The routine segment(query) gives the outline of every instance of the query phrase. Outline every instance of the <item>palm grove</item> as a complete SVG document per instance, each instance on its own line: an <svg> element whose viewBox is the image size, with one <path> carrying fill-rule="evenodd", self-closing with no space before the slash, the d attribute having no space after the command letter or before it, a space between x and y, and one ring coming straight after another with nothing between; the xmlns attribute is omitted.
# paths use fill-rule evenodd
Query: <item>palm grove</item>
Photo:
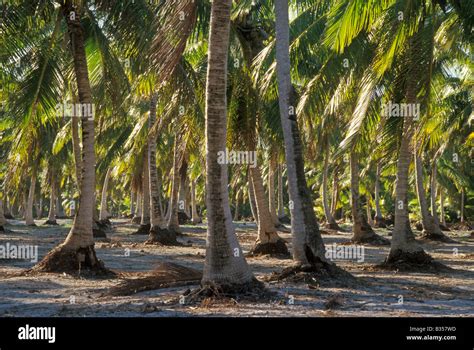
<svg viewBox="0 0 474 350"><path fill-rule="evenodd" d="M127 216L140 226L137 232L148 236L146 244L178 246L183 222L207 225L206 256L202 285L232 290L258 286L241 248L232 222L252 218L257 224L257 239L250 254L293 255L293 270L334 276L346 273L325 257L324 230L342 230L341 223L351 222L352 243L391 246L384 265L420 267L435 263L419 244L418 239L450 241L443 231L449 227L467 230L473 214L472 134L472 30L474 7L473 0L368 0L180 1L105 0L9 1L2 4L2 45L0 147L0 230L8 234L5 218L22 217L28 226L45 217L44 225L55 225L58 217L72 216L74 220L68 236L31 270L38 272L108 271L94 250L94 241L110 223L109 218ZM291 250L277 232L291 224ZM393 227L391 240L376 233L373 227ZM236 156L220 160L222 152Z"/></svg>

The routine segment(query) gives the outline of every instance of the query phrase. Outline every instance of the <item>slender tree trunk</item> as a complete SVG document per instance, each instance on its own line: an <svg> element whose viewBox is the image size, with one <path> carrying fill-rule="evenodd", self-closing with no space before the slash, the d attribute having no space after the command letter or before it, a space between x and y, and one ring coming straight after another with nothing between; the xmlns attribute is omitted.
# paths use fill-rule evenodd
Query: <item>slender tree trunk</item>
<svg viewBox="0 0 474 350"><path fill-rule="evenodd" d="M356 243L364 243L378 245L388 245L390 241L376 234L369 225L361 207L359 188L359 180L358 157L357 151L353 149L350 155L351 183L351 203L353 226L353 235L351 240Z"/></svg>
<svg viewBox="0 0 474 350"><path fill-rule="evenodd" d="M97 259L94 248L93 228L93 217L95 185L95 179L94 118L90 116L82 116L82 128L83 146L81 187L78 210L72 227L64 243L53 249L37 266L40 270L51 271L75 271L85 268L103 270L103 264ZM79 6L74 7L71 0L66 0L62 9L66 21L71 43L71 50L73 58L75 75L78 89L79 101L81 105L92 107L92 98L89 80L86 56L84 44L84 31L81 23Z"/></svg>
<svg viewBox="0 0 474 350"><path fill-rule="evenodd" d="M184 212L188 218L190 217L189 212L187 209L187 190L188 186L187 175L187 170L188 166L187 162L185 158L184 157L181 165L179 169L179 184L178 207L178 211Z"/></svg>
<svg viewBox="0 0 474 350"><path fill-rule="evenodd" d="M333 172L333 179L332 188L333 192L332 194L331 209L331 213L335 220L341 218L337 216L337 207L339 195L339 189L338 170L336 166Z"/></svg>
<svg viewBox="0 0 474 350"><path fill-rule="evenodd" d="M56 198L55 173L53 170L50 175L50 200L48 218L46 222L46 224L55 225L57 224L56 219L56 214L55 216L56 210L55 211Z"/></svg>
<svg viewBox="0 0 474 350"><path fill-rule="evenodd" d="M367 215L366 215L369 226L374 226L374 222L372 218L372 212L370 200L367 195L367 201L366 205Z"/></svg>
<svg viewBox="0 0 474 350"><path fill-rule="evenodd" d="M34 200L35 196L36 182L36 171L37 170L33 169L31 179L27 201L25 216L25 222L27 226L36 226L34 221L33 212Z"/></svg>
<svg viewBox="0 0 474 350"><path fill-rule="evenodd" d="M104 221L102 220L107 220L110 214L109 213L107 209L107 196L109 181L112 169L113 168L109 167L106 173L102 189L101 198L101 202L99 220Z"/></svg>
<svg viewBox="0 0 474 350"><path fill-rule="evenodd" d="M157 243L167 245L175 245L177 244L175 232L166 229L163 215L160 204L160 197L158 177L158 173L156 165L156 136L153 135L148 141L148 169L150 200L150 219L151 225L148 238L147 243ZM156 122L156 116L157 94L153 93L150 99L150 108L148 124L149 131Z"/></svg>
<svg viewBox="0 0 474 350"><path fill-rule="evenodd" d="M141 222L142 212L143 212L142 208L143 203L142 202L142 197L143 197L141 192L137 190L136 195L136 212L132 219L132 222L138 224Z"/></svg>
<svg viewBox="0 0 474 350"><path fill-rule="evenodd" d="M37 219L42 219L43 215L43 198L40 192L39 199L37 210Z"/></svg>
<svg viewBox="0 0 474 350"><path fill-rule="evenodd" d="M226 112L227 104L226 96L228 48L229 44L230 20L232 0L212 1L208 58L206 93L206 197L208 226L206 250L206 257L202 282L203 285L218 286L222 289L233 289L237 285L246 285L255 280L242 252L234 230L229 203L228 188L228 173L227 164L218 164L218 152L224 152L226 148L227 120Z"/></svg>
<svg viewBox="0 0 474 350"><path fill-rule="evenodd" d="M278 202L278 217L279 219L284 217L285 215L285 208L283 196L283 182L282 169L282 165L278 163L277 172L278 170L277 181Z"/></svg>
<svg viewBox="0 0 474 350"><path fill-rule="evenodd" d="M326 145L324 161L323 168L322 194L323 207L328 229L340 230L339 226L336 222L331 212L328 201L328 188L327 184L329 167L329 145Z"/></svg>
<svg viewBox="0 0 474 350"><path fill-rule="evenodd" d="M445 227L447 227L446 224L445 214L444 205L444 193L443 188L440 188L440 220L441 224Z"/></svg>
<svg viewBox="0 0 474 350"><path fill-rule="evenodd" d="M241 190L239 189L236 194L235 199L235 205L234 216L233 221L238 221L239 219L240 200L241 194Z"/></svg>
<svg viewBox="0 0 474 350"><path fill-rule="evenodd" d="M252 249L252 254L289 254L284 241L278 236L276 229L269 210L269 206L266 197L261 173L259 166L250 167L250 174L256 206L258 219L258 227L257 238L255 245Z"/></svg>
<svg viewBox="0 0 474 350"><path fill-rule="evenodd" d="M288 0L275 0L276 22L276 56L280 114L284 138L288 182L290 202L291 223L293 242L293 258L297 264L302 265L314 264L317 260L326 262L324 245L314 211L310 193L306 183L302 150L302 146L295 114L294 115L295 106L290 106L290 96L292 87L290 73Z"/></svg>
<svg viewBox="0 0 474 350"><path fill-rule="evenodd" d="M380 160L377 164L376 172L375 185L375 196L374 200L375 204L375 220L374 225L375 227L384 228L386 227L385 221L382 214L380 202L380 184L381 168L381 164Z"/></svg>
<svg viewBox="0 0 474 350"><path fill-rule="evenodd" d="M132 189L130 193L130 216L133 218L135 215L135 199L136 201L135 195L135 191Z"/></svg>
<svg viewBox="0 0 474 350"><path fill-rule="evenodd" d="M72 136L72 140L73 152L75 163L75 171L77 186L80 192L81 184L81 172L82 174L81 167L82 162L81 155L81 151L79 133L79 118L73 117L71 121Z"/></svg>
<svg viewBox="0 0 474 350"><path fill-rule="evenodd" d="M181 233L178 216L179 185L180 179L179 168L179 161L178 146L179 142L178 139L178 135L176 135L174 146L173 163L173 169L172 184L170 200L169 209L169 216L167 226L168 230L173 231L176 233Z"/></svg>
<svg viewBox="0 0 474 350"><path fill-rule="evenodd" d="M144 153L143 173L142 174L143 179L142 184L142 196L141 200L142 204L142 212L140 225L142 230L149 232L150 224L150 191L148 163L148 149Z"/></svg>
<svg viewBox="0 0 474 350"><path fill-rule="evenodd" d="M256 204L254 190L251 178L249 173L248 182L248 191L249 201L251 212L251 213L256 224L258 225L258 218Z"/></svg>
<svg viewBox="0 0 474 350"><path fill-rule="evenodd" d="M431 176L431 182L430 186L431 190L431 214L433 218L435 226L439 226L439 217L438 217L436 200L437 194L437 160L433 159L432 169Z"/></svg>
<svg viewBox="0 0 474 350"><path fill-rule="evenodd" d="M429 212L427 204L426 193L423 184L423 168L422 161L421 157L415 149L414 161L415 159L415 169L416 187L422 221L423 231L422 233L424 237L432 239L437 239L444 236L439 226L439 224Z"/></svg>
<svg viewBox="0 0 474 350"><path fill-rule="evenodd" d="M272 154L270 157L268 177L268 190L269 194L268 196L269 208L274 227L280 226L281 224L278 218L277 211L277 203L275 195L275 180L276 164L276 160Z"/></svg>
<svg viewBox="0 0 474 350"><path fill-rule="evenodd" d="M2 199L0 199L0 232L5 232L5 226L7 223L6 219L4 215L4 204Z"/></svg>
<svg viewBox="0 0 474 350"><path fill-rule="evenodd" d="M464 202L465 198L464 189L463 187L461 190L461 197L460 214L460 222L463 223L464 223Z"/></svg>
<svg viewBox="0 0 474 350"><path fill-rule="evenodd" d="M191 184L191 210L192 218L191 220L194 225L202 222L202 220L199 215L197 210L196 195L196 179L192 179Z"/></svg>

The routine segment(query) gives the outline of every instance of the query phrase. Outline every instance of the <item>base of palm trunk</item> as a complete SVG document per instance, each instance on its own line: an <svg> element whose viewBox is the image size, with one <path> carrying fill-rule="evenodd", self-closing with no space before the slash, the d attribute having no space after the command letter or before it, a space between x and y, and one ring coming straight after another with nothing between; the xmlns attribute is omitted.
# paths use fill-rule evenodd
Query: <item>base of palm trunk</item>
<svg viewBox="0 0 474 350"><path fill-rule="evenodd" d="M184 294L187 303L200 302L206 302L208 303L213 300L217 300L221 299L226 300L232 299L235 301L243 300L252 301L269 301L273 294L266 289L263 283L254 278L250 282L243 284L221 284L210 282L203 283L199 289Z"/></svg>
<svg viewBox="0 0 474 350"><path fill-rule="evenodd" d="M441 232L440 233L436 233L428 232L424 230L421 235L420 238L426 240L441 242L448 243L456 243L458 242L454 240L447 236Z"/></svg>
<svg viewBox="0 0 474 350"><path fill-rule="evenodd" d="M374 227L379 228L386 228L387 226L385 219L381 217L377 217L377 215L374 219Z"/></svg>
<svg viewBox="0 0 474 350"><path fill-rule="evenodd" d="M178 221L180 225L184 225L190 222L190 218L185 212L179 211L178 212Z"/></svg>
<svg viewBox="0 0 474 350"><path fill-rule="evenodd" d="M310 285L351 285L356 282L356 278L348 272L340 268L332 262L324 261L317 257L313 257L313 261L309 264L303 265L300 264L283 269L280 273L273 273L268 279L268 281L286 281L296 283L306 283Z"/></svg>
<svg viewBox="0 0 474 350"><path fill-rule="evenodd" d="M50 272L87 274L90 273L96 275L100 275L111 274L111 272L105 268L103 262L98 259L93 245L85 247L81 247L76 249L71 249L63 245L59 245L52 250L36 265L32 269L33 272Z"/></svg>
<svg viewBox="0 0 474 350"><path fill-rule="evenodd" d="M191 224L194 225L196 225L202 223L202 218L198 217L200 218L193 219L191 220Z"/></svg>
<svg viewBox="0 0 474 350"><path fill-rule="evenodd" d="M424 250L420 250L413 252L407 252L399 249L395 251L391 251L387 259L379 266L385 269L402 271L406 271L437 272L449 271L452 269L445 265L436 261L428 254Z"/></svg>
<svg viewBox="0 0 474 350"><path fill-rule="evenodd" d="M268 255L276 257L283 257L288 258L291 256L289 251L286 245L286 242L282 239L280 239L275 242L270 243L256 243L249 253L249 256L255 256Z"/></svg>
<svg viewBox="0 0 474 350"><path fill-rule="evenodd" d="M141 222L141 216L134 216L131 221L131 223L138 224L142 223Z"/></svg>
<svg viewBox="0 0 474 350"><path fill-rule="evenodd" d="M182 244L177 241L175 232L167 229L162 229L158 227L153 227L149 232L149 237L145 244L155 244L171 246L182 246Z"/></svg>
<svg viewBox="0 0 474 350"><path fill-rule="evenodd" d="M131 234L136 235L148 235L150 231L151 227L151 224L141 224L137 231L136 231Z"/></svg>
<svg viewBox="0 0 474 350"><path fill-rule="evenodd" d="M49 220L45 221L43 225L58 225L58 224L56 220L51 220L47 219Z"/></svg>
<svg viewBox="0 0 474 350"><path fill-rule="evenodd" d="M372 231L366 232L363 233L363 234L356 237L352 236L351 241L353 243L360 244L364 244L378 246L390 245L390 240L387 239L377 234L371 230Z"/></svg>
<svg viewBox="0 0 474 350"><path fill-rule="evenodd" d="M332 222L324 224L324 228L332 230L342 231L341 227L335 222Z"/></svg>

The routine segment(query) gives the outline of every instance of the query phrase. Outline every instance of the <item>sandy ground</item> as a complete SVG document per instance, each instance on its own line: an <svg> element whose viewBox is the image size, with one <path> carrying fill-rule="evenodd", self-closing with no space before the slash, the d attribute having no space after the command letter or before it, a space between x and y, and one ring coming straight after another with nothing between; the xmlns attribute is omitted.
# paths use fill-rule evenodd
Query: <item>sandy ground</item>
<svg viewBox="0 0 474 350"><path fill-rule="evenodd" d="M474 241L467 232L456 231L447 233L459 243L423 243L424 249L436 259L453 268L455 272L435 274L398 272L374 270L372 266L383 261L388 252L388 247L365 247L364 261L341 260L336 263L358 278L355 286L345 288L311 287L304 283L266 283L267 288L276 293L272 301L263 303L247 302L237 302L215 303L210 305L178 303L177 299L186 290L193 287L177 287L143 292L129 296L110 297L104 294L108 289L119 284L121 279L87 279L58 274L45 274L33 277L5 277L5 273L23 270L34 265L30 260L0 259L0 316L100 316L152 316L274 316L359 316L474 316ZM110 242L96 242L96 253L109 269L127 272L149 271L162 261L171 262L201 270L204 262L205 227L182 226L185 235L178 240L188 245L183 247L161 247L144 245L147 236L130 235L138 227L124 220L113 220L113 231L108 233ZM0 235L0 243L39 245L39 260L54 246L64 240L72 220L59 220L60 226L54 227L40 226L42 222L37 221L38 227L27 227L14 220L6 227L14 232ZM266 257L248 257L248 262L258 279L291 265L291 260ZM255 225L248 223L237 223L237 232L244 252L248 252L255 239ZM322 236L327 244L348 242L350 233L336 232ZM389 238L387 229L379 229L378 233ZM290 243L290 234L281 232L282 237ZM338 305L327 308L328 302Z"/></svg>

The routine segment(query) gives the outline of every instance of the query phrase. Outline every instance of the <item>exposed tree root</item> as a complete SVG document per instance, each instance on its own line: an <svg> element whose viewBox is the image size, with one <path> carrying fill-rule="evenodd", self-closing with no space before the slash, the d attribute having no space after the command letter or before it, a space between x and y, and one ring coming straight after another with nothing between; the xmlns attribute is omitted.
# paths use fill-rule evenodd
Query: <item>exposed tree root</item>
<svg viewBox="0 0 474 350"><path fill-rule="evenodd" d="M372 232L365 234L361 237L354 238L350 238L352 243L379 246L383 246L390 245L390 240L379 235L372 231Z"/></svg>
<svg viewBox="0 0 474 350"><path fill-rule="evenodd" d="M283 239L280 239L275 242L270 243L256 243L254 247L251 250L248 255L253 256L270 255L270 256L287 258L291 257L290 253L287 248L286 243Z"/></svg>
<svg viewBox="0 0 474 350"><path fill-rule="evenodd" d="M381 264L376 267L382 268L380 269L418 272L429 272L433 273L442 272L449 272L453 270L447 266L434 260L431 256L422 250L414 252L405 252L401 250L397 250L389 255L389 257Z"/></svg>
<svg viewBox="0 0 474 350"><path fill-rule="evenodd" d="M266 279L269 281L286 281L296 283L307 283L311 285L330 285L343 286L352 285L356 282L356 278L348 272L340 268L333 263L324 261L314 256L314 260L311 264L305 265L296 265L284 269L279 273L274 272Z"/></svg>
<svg viewBox="0 0 474 350"><path fill-rule="evenodd" d="M134 294L145 291L173 287L192 285L198 285L202 278L202 272L197 270L172 263L161 263L153 270L146 273L137 273L138 278L127 279L116 286L111 288L105 295L118 296L125 296Z"/></svg>
<svg viewBox="0 0 474 350"><path fill-rule="evenodd" d="M54 272L92 276L114 276L114 273L104 267L103 262L98 259L93 245L76 249L69 249L67 246L59 245L52 250L36 265L29 271L34 273L45 272L49 273Z"/></svg>
<svg viewBox="0 0 474 350"><path fill-rule="evenodd" d="M56 220L48 220L44 222L43 225L58 225L58 224Z"/></svg>
<svg viewBox="0 0 474 350"><path fill-rule="evenodd" d="M145 244L155 244L171 246L182 246L182 244L181 243L177 241L175 232L167 229L160 229L159 227L155 227L152 229L150 229L149 233L149 237Z"/></svg>
<svg viewBox="0 0 474 350"><path fill-rule="evenodd" d="M223 301L234 300L235 302L244 301L259 302L266 301L270 301L275 294L266 289L263 283L254 278L251 282L244 284L230 284L220 285L208 283L202 285L199 289L185 293L185 304L200 302L205 305L209 305L216 301Z"/></svg>
<svg viewBox="0 0 474 350"><path fill-rule="evenodd" d="M458 243L458 242L445 235L442 233L437 233L423 232L420 238L426 240L441 242L448 243Z"/></svg>
<svg viewBox="0 0 474 350"><path fill-rule="evenodd" d="M145 225L140 225L140 226L137 231L133 232L132 235L148 235L150 231L151 227L151 225L149 224L143 224Z"/></svg>

